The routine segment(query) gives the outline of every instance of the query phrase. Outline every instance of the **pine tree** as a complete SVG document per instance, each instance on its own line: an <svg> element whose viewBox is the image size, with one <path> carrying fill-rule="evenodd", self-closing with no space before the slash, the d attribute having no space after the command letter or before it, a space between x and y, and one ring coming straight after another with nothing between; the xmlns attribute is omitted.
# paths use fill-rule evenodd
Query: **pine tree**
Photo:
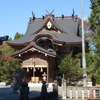
<svg viewBox="0 0 100 100"><path fill-rule="evenodd" d="M65 77L67 81L67 85L72 85L72 83L77 82L78 82L78 80L82 78L83 70L81 67L80 63L80 59L76 57L77 58L73 57L72 56L72 51L71 53L66 55L61 61L60 65L60 69L65 75Z"/></svg>
<svg viewBox="0 0 100 100"><path fill-rule="evenodd" d="M15 40L23 36L24 35L17 32L16 33L14 37L14 41Z"/></svg>
<svg viewBox="0 0 100 100"><path fill-rule="evenodd" d="M93 75L97 80L98 83L100 83L99 79L100 71L100 62L99 64L100 60L100 0L90 0L91 4L91 8L90 6L91 12L90 17L88 18L90 23L90 27L92 30L94 34L92 40L91 38L91 42L94 44L92 45L94 49L93 48L93 52L92 52L95 58L93 62L94 62L94 66L95 70L93 74Z"/></svg>
<svg viewBox="0 0 100 100"><path fill-rule="evenodd" d="M93 30L92 31L98 34L100 34L100 0L90 0L91 4L90 10L91 9L92 10L89 18L88 18L91 26L89 27Z"/></svg>

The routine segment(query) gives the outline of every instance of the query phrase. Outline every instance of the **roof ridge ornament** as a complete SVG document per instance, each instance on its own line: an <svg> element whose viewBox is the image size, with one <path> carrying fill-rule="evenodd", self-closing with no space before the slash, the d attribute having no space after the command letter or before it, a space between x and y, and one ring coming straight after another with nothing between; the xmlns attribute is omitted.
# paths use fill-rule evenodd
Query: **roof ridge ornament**
<svg viewBox="0 0 100 100"><path fill-rule="evenodd" d="M32 19L35 20L35 15L32 10Z"/></svg>
<svg viewBox="0 0 100 100"><path fill-rule="evenodd" d="M64 19L64 15L62 13L62 19Z"/></svg>
<svg viewBox="0 0 100 100"><path fill-rule="evenodd" d="M47 13L46 17L50 17L54 22L54 15L52 13L55 11L53 10L50 12L49 13L46 9L46 11L48 14Z"/></svg>
<svg viewBox="0 0 100 100"><path fill-rule="evenodd" d="M46 10L46 13L47 11L48 15L53 15L51 14L55 11L53 9L50 13Z"/></svg>
<svg viewBox="0 0 100 100"><path fill-rule="evenodd" d="M76 15L75 17L75 12L73 7L72 19L76 22L77 22L78 16Z"/></svg>
<svg viewBox="0 0 100 100"><path fill-rule="evenodd" d="M75 12L73 7L73 9L72 17L73 21L74 19Z"/></svg>

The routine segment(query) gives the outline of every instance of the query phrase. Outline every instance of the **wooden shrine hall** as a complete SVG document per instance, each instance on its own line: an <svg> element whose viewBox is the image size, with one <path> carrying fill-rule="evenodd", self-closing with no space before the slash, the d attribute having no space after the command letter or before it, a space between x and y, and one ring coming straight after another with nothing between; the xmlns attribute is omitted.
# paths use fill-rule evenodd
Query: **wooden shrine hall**
<svg viewBox="0 0 100 100"><path fill-rule="evenodd" d="M82 39L79 36L79 18L76 16L66 16L62 15L61 17L54 17L53 12L53 10L50 14L48 11L48 14L44 16L41 17L43 18L37 18L34 16L29 20L27 29L25 35L22 37L12 41L8 41L7 44L13 48L19 50L19 51L13 54L11 54L11 57L22 59L21 69L22 68L23 68L26 74L28 83L29 82L41 82L43 77L42 75L45 73L46 73L46 81L48 82L52 82L62 77L62 76L59 69L60 60L68 54L73 50L75 55L76 54L80 52L81 52Z"/></svg>

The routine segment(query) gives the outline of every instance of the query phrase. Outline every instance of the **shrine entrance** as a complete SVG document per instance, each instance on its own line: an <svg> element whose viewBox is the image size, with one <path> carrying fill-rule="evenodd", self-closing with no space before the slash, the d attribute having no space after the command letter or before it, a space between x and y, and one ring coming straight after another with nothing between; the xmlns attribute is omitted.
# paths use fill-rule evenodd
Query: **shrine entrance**
<svg viewBox="0 0 100 100"><path fill-rule="evenodd" d="M45 72L46 76L46 82L53 82L54 78L54 72L56 64L55 61L56 63L56 58L48 56L46 56L43 54L35 52L35 55L34 53L33 51L34 57L33 55L29 55L33 53L28 54L30 53L27 54L28 56L23 57L22 66L21 64L22 70L23 68L26 74L26 80L27 82L36 83L41 83L43 80L43 75Z"/></svg>
<svg viewBox="0 0 100 100"><path fill-rule="evenodd" d="M23 68L26 74L26 81L32 83L41 83L43 80L43 74L46 73L47 75L47 68ZM47 78L46 76L46 80L47 82Z"/></svg>

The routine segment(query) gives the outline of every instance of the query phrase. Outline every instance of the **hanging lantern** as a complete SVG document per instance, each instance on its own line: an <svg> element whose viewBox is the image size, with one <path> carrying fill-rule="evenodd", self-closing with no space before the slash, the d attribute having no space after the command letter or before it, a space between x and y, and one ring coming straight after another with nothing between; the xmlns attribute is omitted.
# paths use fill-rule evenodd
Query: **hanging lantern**
<svg viewBox="0 0 100 100"><path fill-rule="evenodd" d="M41 72L43 72L43 68L41 68Z"/></svg>
<svg viewBox="0 0 100 100"><path fill-rule="evenodd" d="M38 69L39 71L39 66Z"/></svg>
<svg viewBox="0 0 100 100"><path fill-rule="evenodd" d="M34 72L36 72L35 66L34 68Z"/></svg>
<svg viewBox="0 0 100 100"><path fill-rule="evenodd" d="M29 68L27 68L27 72L29 72Z"/></svg>
<svg viewBox="0 0 100 100"><path fill-rule="evenodd" d="M32 71L32 66L31 69Z"/></svg>

